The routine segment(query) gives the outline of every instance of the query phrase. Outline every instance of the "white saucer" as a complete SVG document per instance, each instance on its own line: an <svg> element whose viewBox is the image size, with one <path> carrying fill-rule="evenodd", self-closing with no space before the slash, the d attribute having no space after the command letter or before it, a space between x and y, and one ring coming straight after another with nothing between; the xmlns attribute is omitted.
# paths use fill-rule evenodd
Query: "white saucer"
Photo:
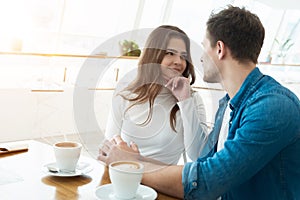
<svg viewBox="0 0 300 200"><path fill-rule="evenodd" d="M98 200L121 200L115 196L113 192L112 184L105 184L107 185L103 185L96 188L95 194ZM137 191L137 194L135 198L131 200L153 200L157 198L157 194L155 190L147 186L141 185L140 185Z"/></svg>
<svg viewBox="0 0 300 200"><path fill-rule="evenodd" d="M44 165L43 171L48 175L62 177L72 177L77 176L84 175L93 170L93 168L90 164L83 162L79 162L77 165L75 172L60 172L62 171L57 172L53 172L48 170L48 167L52 167L57 168L56 165L55 161L54 163L51 163Z"/></svg>

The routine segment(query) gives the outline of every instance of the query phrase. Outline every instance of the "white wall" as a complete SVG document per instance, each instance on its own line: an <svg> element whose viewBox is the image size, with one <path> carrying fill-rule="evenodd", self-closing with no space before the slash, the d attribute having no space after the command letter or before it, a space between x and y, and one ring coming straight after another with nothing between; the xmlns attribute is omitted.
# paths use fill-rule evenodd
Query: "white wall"
<svg viewBox="0 0 300 200"><path fill-rule="evenodd" d="M31 92L31 90L25 89L0 89L0 103L1 107L0 118L1 123L0 130L0 142L7 141L40 138L58 135L78 133L75 121L74 122L73 101L73 88L68 88L63 92ZM104 130L107 118L107 115L109 111L111 98L113 91L96 91L95 98L95 109L97 121L99 122L99 127ZM89 132L92 130L87 130L85 131Z"/></svg>

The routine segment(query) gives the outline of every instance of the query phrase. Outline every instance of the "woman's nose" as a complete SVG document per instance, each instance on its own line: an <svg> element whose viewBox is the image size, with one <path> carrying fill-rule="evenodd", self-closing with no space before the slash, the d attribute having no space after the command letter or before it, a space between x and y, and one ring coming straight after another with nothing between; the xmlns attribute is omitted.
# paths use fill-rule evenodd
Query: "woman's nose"
<svg viewBox="0 0 300 200"><path fill-rule="evenodd" d="M174 63L177 64L181 64L183 60L180 55L174 55Z"/></svg>

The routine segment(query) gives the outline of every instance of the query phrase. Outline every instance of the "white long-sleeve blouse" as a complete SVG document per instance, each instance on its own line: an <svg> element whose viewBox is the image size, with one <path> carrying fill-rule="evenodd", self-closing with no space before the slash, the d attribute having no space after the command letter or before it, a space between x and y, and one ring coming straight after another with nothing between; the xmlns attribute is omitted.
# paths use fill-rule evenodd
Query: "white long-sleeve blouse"
<svg viewBox="0 0 300 200"><path fill-rule="evenodd" d="M126 112L125 111L131 103L118 94L114 95L112 101L112 107L108 119L105 134L106 138L111 139L114 135L119 134L125 142L129 143L132 141L137 144L142 155L155 159L168 164L177 164L183 152L186 152L190 159L195 160L199 156L205 141L200 141L207 137L206 115L203 102L198 92L193 92L191 97L178 103L175 98L167 88L163 88L154 101L152 119L147 125L141 125L147 118L149 110L149 103L147 102L143 104L135 105ZM176 112L176 132L172 130L169 120L170 118L170 111L177 102L180 110ZM118 87L115 91L119 91Z"/></svg>

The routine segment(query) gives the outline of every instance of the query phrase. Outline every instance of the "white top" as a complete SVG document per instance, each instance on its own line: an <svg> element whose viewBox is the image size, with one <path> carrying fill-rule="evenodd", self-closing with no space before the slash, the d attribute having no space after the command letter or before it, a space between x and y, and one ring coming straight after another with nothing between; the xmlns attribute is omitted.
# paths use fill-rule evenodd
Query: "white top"
<svg viewBox="0 0 300 200"><path fill-rule="evenodd" d="M219 138L218 137L217 151L219 151L223 149L224 148L224 144L227 139L229 127L229 123L230 115L231 110L229 106L229 101L225 111L223 119L222 124L220 131Z"/></svg>
<svg viewBox="0 0 300 200"><path fill-rule="evenodd" d="M197 92L192 93L192 97L178 103L175 98L169 91L167 88L163 88L159 95L155 99L153 107L153 113L151 121L145 125L140 125L147 119L149 108L149 104L148 102L134 106L124 114L130 103L119 95L114 95L112 101L112 108L108 118L105 135L109 139L115 135L120 134L123 140L129 144L132 141L137 144L142 155L155 159L168 164L177 164L182 153L186 151L190 159L194 160L197 159L200 154L201 148L203 146L201 138L205 138L207 134L206 115L203 101ZM176 116L176 132L173 131L170 125L170 111L176 103L178 104L180 111L177 111ZM117 86L116 91L120 91L120 87Z"/></svg>

